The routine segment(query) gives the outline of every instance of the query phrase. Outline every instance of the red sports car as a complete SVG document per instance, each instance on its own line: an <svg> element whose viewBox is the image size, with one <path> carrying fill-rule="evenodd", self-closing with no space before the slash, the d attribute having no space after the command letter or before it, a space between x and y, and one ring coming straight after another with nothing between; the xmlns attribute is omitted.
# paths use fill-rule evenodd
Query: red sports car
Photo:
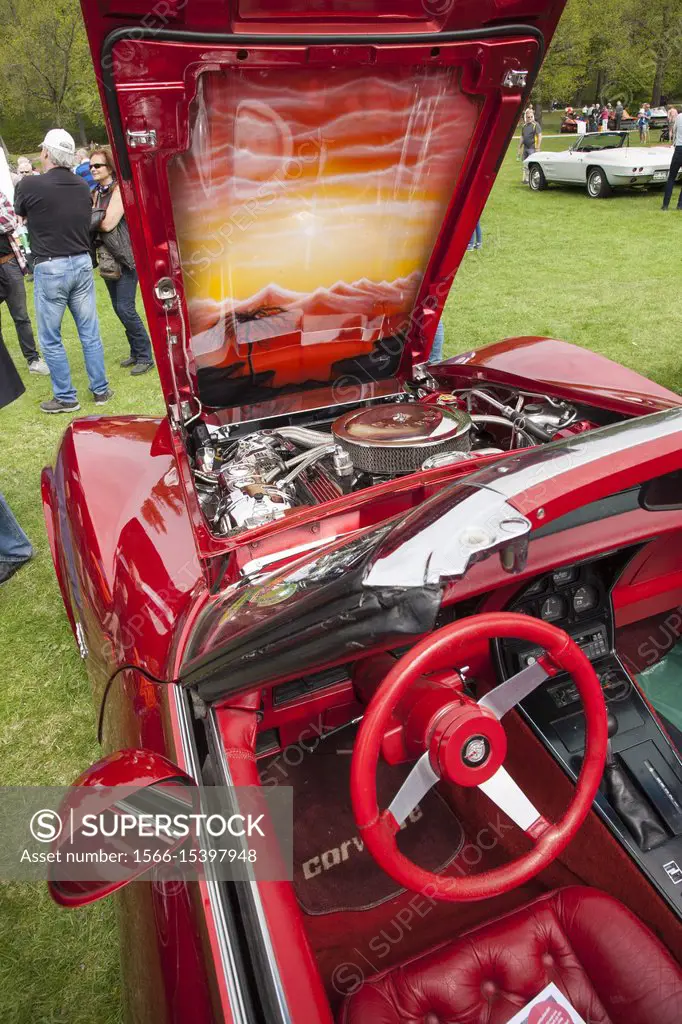
<svg viewBox="0 0 682 1024"><path fill-rule="evenodd" d="M249 794L293 791L293 841L268 852L283 868L260 877L246 836L237 843L245 874L231 881L213 870L211 838L190 837L189 855L208 866L196 881L133 869L125 876L50 880L55 900L72 908L118 889L126 1001L133 1021L381 1024L569 1020L617 1024L678 1024L682 1019L682 763L682 684L675 668L682 621L682 399L600 356L547 337L515 337L435 365L426 363L442 307L559 18L564 0L481 0L477 3L257 0L99 3L84 0L84 13L101 86L168 417L90 417L72 422L42 485L50 542L67 614L93 683L104 757L76 782L80 793L119 784L134 788L138 808L161 781L201 794L218 786L228 815L238 814ZM523 1011L552 984L555 1002ZM186 849L174 831L167 854Z"/></svg>

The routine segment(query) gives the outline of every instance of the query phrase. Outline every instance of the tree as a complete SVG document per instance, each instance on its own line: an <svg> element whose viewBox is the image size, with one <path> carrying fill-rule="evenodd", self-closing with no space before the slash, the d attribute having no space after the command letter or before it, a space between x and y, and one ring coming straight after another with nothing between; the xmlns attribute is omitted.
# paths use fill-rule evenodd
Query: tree
<svg viewBox="0 0 682 1024"><path fill-rule="evenodd" d="M644 4L631 0L626 18L630 26L631 38L631 45L638 43L642 50L648 66L651 93L650 98L654 106L659 106L667 75L682 56L682 6L678 0L649 0Z"/></svg>
<svg viewBox="0 0 682 1024"><path fill-rule="evenodd" d="M682 2L674 0L604 0L597 6L590 0L568 0L566 7L536 85L536 95L544 102L556 98L571 102L581 96L590 101L618 100L634 105L645 98L658 106L663 89L677 87L678 69L682 54Z"/></svg>
<svg viewBox="0 0 682 1024"><path fill-rule="evenodd" d="M547 105L553 100L570 101L586 82L589 76L589 62L588 57L591 35L591 23L588 0L569 0L559 23L553 40L534 88L534 93L542 104Z"/></svg>
<svg viewBox="0 0 682 1024"><path fill-rule="evenodd" d="M0 43L0 83L1 111L4 117L24 112L30 119L76 130L83 119L102 125L103 118L80 8L77 0L0 0L0 24L4 25Z"/></svg>

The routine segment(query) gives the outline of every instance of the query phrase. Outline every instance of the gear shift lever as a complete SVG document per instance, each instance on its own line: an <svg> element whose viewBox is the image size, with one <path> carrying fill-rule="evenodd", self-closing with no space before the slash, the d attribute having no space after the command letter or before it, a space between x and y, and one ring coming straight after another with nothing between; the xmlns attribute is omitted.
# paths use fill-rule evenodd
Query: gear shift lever
<svg viewBox="0 0 682 1024"><path fill-rule="evenodd" d="M653 810L629 776L612 748L611 740L617 733L619 725L616 715L608 708L607 713L607 726L609 740L604 775L607 798L642 850L646 852L665 842L668 836Z"/></svg>
<svg viewBox="0 0 682 1024"><path fill-rule="evenodd" d="M613 751L612 745L610 741L615 736L618 731L619 725L618 720L614 713L607 707L607 721L608 741L606 763L607 766L614 764L615 758Z"/></svg>

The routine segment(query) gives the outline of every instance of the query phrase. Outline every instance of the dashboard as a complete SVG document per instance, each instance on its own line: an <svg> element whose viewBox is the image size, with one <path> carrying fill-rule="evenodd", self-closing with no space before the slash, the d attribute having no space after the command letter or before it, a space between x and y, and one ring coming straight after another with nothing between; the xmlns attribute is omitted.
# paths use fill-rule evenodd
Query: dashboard
<svg viewBox="0 0 682 1024"><path fill-rule="evenodd" d="M603 781L595 806L600 815L675 910L682 917L682 886L677 889L677 865L682 878L682 762L618 655L616 647L612 591L638 548L548 572L526 584L512 598L505 609L538 617L565 630L589 658L602 687L609 717L610 762L633 789L635 800L656 822L660 831L655 844L644 843L627 821L634 805L614 807L612 791ZM578 690L568 674L562 673L546 681L521 702L519 710L554 757L575 781L580 771L585 747L585 721ZM535 661L543 650L523 641L505 638L493 641L493 652L499 677L506 680Z"/></svg>
<svg viewBox="0 0 682 1024"><path fill-rule="evenodd" d="M600 561L557 569L533 581L515 596L507 610L534 616L565 630L594 664L609 654L614 646L614 625L610 597L611 584L619 566L613 564L613 558L605 558ZM523 641L510 639L497 641L500 674L505 678L534 663L544 651ZM571 682L560 681L546 690L557 708L563 708L579 700L577 690ZM601 681L605 691L618 685L612 671Z"/></svg>

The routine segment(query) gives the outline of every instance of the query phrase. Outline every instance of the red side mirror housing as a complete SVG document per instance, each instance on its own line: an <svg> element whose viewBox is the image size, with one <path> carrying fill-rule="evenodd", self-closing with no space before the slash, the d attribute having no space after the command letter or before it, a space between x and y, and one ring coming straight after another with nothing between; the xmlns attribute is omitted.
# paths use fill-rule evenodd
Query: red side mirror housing
<svg viewBox="0 0 682 1024"><path fill-rule="evenodd" d="M64 850L67 839L73 846L74 838L80 848L85 816L104 815L111 819L131 811L130 802L162 785L166 791L178 786L178 796L186 806L191 803L193 792L197 792L195 781L175 765L159 754L143 749L126 749L115 752L92 765L76 779L59 809L62 824L67 825L53 844L53 849ZM150 870L150 863L128 856L119 878L113 879L108 875L98 876L96 864L89 879L63 879L53 869L47 886L54 901L62 906L71 907L83 906L104 898ZM110 855L121 854L121 841L119 835L114 834L109 838L100 835L96 842L101 849L104 841L111 846ZM172 852L187 840L184 835L168 841L167 849ZM124 794L127 799L117 801L116 790Z"/></svg>

